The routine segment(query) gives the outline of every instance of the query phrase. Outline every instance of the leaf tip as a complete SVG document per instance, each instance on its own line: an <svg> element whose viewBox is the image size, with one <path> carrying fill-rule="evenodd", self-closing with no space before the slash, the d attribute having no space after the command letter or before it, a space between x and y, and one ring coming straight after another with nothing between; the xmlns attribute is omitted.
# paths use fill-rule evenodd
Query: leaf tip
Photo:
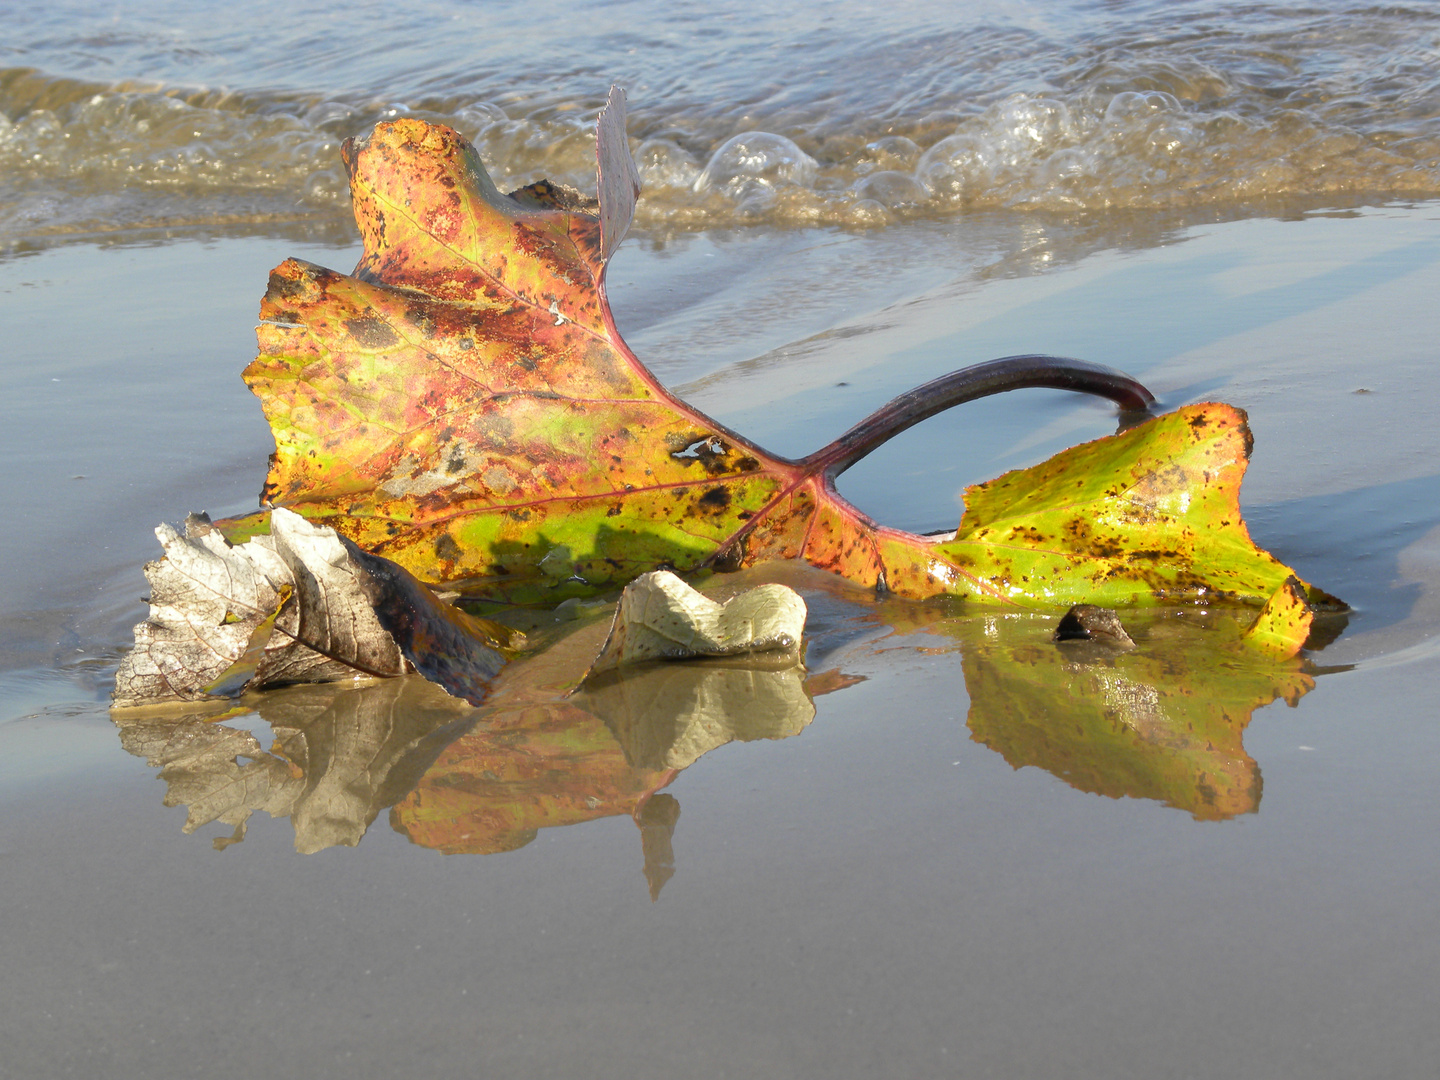
<svg viewBox="0 0 1440 1080"><path fill-rule="evenodd" d="M1314 619L1314 609L1309 605L1305 585L1292 574L1267 602L1255 620L1242 634L1242 640L1249 646L1277 659L1287 659L1298 654L1308 638Z"/></svg>
<svg viewBox="0 0 1440 1080"><path fill-rule="evenodd" d="M597 188L600 207L601 259L605 263L619 246L630 226L641 190L638 170L629 148L626 124L626 94L623 88L612 85L606 103L597 117L596 147L597 161Z"/></svg>

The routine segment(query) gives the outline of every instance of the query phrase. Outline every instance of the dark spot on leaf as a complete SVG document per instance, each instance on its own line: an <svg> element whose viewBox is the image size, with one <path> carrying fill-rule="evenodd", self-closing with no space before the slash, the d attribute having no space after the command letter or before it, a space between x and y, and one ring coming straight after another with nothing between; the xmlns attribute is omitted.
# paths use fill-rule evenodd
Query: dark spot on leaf
<svg viewBox="0 0 1440 1080"><path fill-rule="evenodd" d="M434 319L426 312L418 308L414 308L406 311L406 319L420 330L421 334L427 339L434 338L436 331L436 324Z"/></svg>
<svg viewBox="0 0 1440 1080"><path fill-rule="evenodd" d="M462 553L460 546L449 533L443 533L434 541L434 548L437 559L449 561L459 558Z"/></svg>
<svg viewBox="0 0 1440 1080"><path fill-rule="evenodd" d="M399 338L385 320L376 315L368 315L344 321L344 325L355 340L367 348L380 349L389 348L399 343Z"/></svg>
<svg viewBox="0 0 1440 1080"><path fill-rule="evenodd" d="M722 509L728 506L730 502L730 494L727 488L722 486L716 486L706 491L698 500L700 505L710 509Z"/></svg>
<svg viewBox="0 0 1440 1080"><path fill-rule="evenodd" d="M277 272L272 272L269 279L267 294L269 298L273 299L277 298L292 299L303 295L307 290L307 282L286 277Z"/></svg>

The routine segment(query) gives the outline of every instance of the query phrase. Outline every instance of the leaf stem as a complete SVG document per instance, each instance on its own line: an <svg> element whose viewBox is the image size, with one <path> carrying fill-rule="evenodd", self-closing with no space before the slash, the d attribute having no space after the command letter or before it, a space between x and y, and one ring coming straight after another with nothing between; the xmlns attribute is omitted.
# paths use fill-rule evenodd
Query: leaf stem
<svg viewBox="0 0 1440 1080"><path fill-rule="evenodd" d="M1061 389L1103 396L1117 403L1124 413L1147 413L1156 398L1139 382L1113 368L1072 358L1029 354L1001 358L954 371L897 397L826 446L797 462L810 474L822 471L832 479L903 431L928 418L961 403L1012 390L1031 387Z"/></svg>

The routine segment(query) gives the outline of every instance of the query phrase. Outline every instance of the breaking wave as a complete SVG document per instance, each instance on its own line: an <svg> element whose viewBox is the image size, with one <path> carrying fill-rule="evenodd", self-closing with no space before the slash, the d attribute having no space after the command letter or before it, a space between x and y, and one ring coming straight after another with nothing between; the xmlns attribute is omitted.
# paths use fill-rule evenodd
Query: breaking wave
<svg viewBox="0 0 1440 1080"><path fill-rule="evenodd" d="M636 224L642 229L831 224L876 228L900 219L994 208L1075 211L1174 209L1290 198L1348 201L1440 196L1440 11L1387 8L1300 12L1260 9L1239 32L1170 18L1164 37L1142 19L1126 39L1073 40L1059 62L1052 41L1008 30L975 34L965 55L893 49L892 64L906 65L904 92L885 100L883 71L858 91L838 72L801 91L789 84L734 104L631 85L631 141L646 189ZM348 200L338 145L382 119L410 115L450 124L474 141L499 183L518 185L543 177L593 191L593 119L608 86L585 71L532 93L507 86L388 100L296 90L232 90L122 81L103 83L17 67L0 70L0 238L192 223L343 218Z"/></svg>

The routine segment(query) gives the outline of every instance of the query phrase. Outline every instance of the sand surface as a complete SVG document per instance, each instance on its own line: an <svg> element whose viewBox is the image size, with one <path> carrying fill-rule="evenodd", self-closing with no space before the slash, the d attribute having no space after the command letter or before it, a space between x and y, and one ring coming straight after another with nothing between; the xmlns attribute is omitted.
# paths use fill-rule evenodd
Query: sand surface
<svg viewBox="0 0 1440 1080"><path fill-rule="evenodd" d="M796 737L722 745L674 779L673 875L652 903L653 872L666 853L613 792L507 853L442 855L425 846L422 797L397 787L357 845L296 853L320 826L254 813L242 844L218 823L188 833L155 768L125 749L104 705L115 664L144 608L141 563L159 554L150 529L198 508L220 515L252 508L271 443L258 406L237 376L254 351L253 317L268 269L290 254L348 270L355 250L261 236L62 246L0 262L0 324L8 329L0 408L4 450L0 658L0 968L26 976L0 981L0 1074L17 1077L444 1076L1078 1077L1427 1075L1440 1052L1433 993L1440 960L1437 682L1440 672L1440 368L1440 206L1428 205L1195 226L1106 239L981 220L864 232L706 233L627 245L613 267L611 299L630 345L682 396L781 454L812 451L894 394L967 362L1043 350L1111 363L1145 380L1168 407L1217 398L1247 408L1256 441L1244 501L1254 539L1356 608L1308 694L1256 708L1242 744L1255 773L1248 805L1215 814L1204 793L1100 792L1059 754L1040 766L995 749L996 698L975 695L986 640L1043 630L1027 622L921 621L794 577L812 604L811 668L848 675ZM841 490L881 521L916 529L953 528L966 485L1114 429L1105 407L1061 393L1026 392L964 407L914 428L846 475ZM456 768L443 732L395 754L394 776ZM262 713L226 721L268 751L284 725ZM330 718L335 761L375 699Z"/></svg>

